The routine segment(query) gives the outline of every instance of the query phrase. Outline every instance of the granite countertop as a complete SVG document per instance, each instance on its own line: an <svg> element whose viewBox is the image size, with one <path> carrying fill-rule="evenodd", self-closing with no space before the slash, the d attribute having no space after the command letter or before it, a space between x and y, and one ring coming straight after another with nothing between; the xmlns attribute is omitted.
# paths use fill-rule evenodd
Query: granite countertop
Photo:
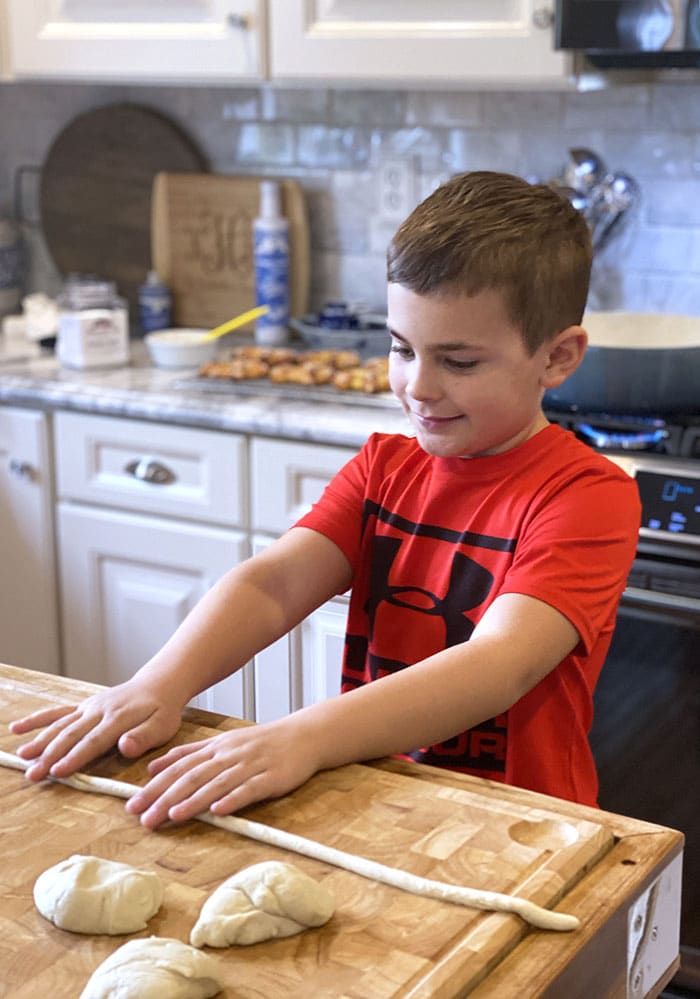
<svg viewBox="0 0 700 999"><path fill-rule="evenodd" d="M407 420L394 398L363 397L353 393L322 401L299 398L303 390L295 387L296 398L285 397L275 385L253 390L248 382L238 395L234 387L218 392L206 391L181 384L196 375L196 369L169 370L152 367L142 341L134 341L132 345L132 361L128 367L102 370L72 370L61 367L53 355L0 365L0 404L30 407L48 410L69 410L108 416L150 420L165 423L359 447L372 432L412 433Z"/></svg>

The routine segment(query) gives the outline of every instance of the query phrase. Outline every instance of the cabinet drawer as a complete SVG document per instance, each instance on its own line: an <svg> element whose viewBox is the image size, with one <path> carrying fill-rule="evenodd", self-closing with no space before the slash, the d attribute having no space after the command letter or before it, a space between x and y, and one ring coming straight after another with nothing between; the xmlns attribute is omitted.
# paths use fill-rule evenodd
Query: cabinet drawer
<svg viewBox="0 0 700 999"><path fill-rule="evenodd" d="M55 445L58 495L62 498L232 526L244 526L247 518L246 442L243 436L140 421L133 421L60 412L55 416Z"/></svg>
<svg viewBox="0 0 700 999"><path fill-rule="evenodd" d="M254 439L251 444L251 461L252 525L254 529L280 534L306 512L321 495L326 485L341 467L357 453L354 449L285 441Z"/></svg>

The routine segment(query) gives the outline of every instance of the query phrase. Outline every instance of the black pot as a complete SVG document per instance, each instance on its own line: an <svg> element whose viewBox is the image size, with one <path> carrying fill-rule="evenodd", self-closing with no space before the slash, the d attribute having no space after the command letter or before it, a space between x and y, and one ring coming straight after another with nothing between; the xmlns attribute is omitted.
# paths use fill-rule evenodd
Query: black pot
<svg viewBox="0 0 700 999"><path fill-rule="evenodd" d="M700 318L667 314L616 312L592 312L585 315L582 325L589 334L588 348L579 368L561 386L545 394L544 405L548 408L622 414L664 414L700 412Z"/></svg>

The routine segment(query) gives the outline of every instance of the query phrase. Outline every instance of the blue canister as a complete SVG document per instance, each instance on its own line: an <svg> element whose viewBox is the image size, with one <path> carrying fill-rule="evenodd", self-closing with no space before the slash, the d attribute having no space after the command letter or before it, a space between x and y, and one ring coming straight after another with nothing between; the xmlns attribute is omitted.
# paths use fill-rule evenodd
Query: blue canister
<svg viewBox="0 0 700 999"><path fill-rule="evenodd" d="M143 333L166 329L171 326L171 295L170 290L160 279L156 271L151 269L147 276L146 282L139 287L138 294L138 314L140 327Z"/></svg>

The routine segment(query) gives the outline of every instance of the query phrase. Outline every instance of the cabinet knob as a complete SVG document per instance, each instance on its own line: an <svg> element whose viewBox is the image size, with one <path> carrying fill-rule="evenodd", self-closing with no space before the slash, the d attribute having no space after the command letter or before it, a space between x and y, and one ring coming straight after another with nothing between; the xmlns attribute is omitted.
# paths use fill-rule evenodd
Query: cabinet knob
<svg viewBox="0 0 700 999"><path fill-rule="evenodd" d="M17 459L10 459L9 464L9 469L10 473L18 478L29 480L33 480L35 477L35 469L30 463Z"/></svg>
<svg viewBox="0 0 700 999"><path fill-rule="evenodd" d="M125 472L138 480L154 485L160 485L172 483L176 480L176 476L174 472L165 465L155 460L145 457L140 459L136 459L128 463L125 467Z"/></svg>
<svg viewBox="0 0 700 999"><path fill-rule="evenodd" d="M554 22L554 12L552 8L543 6L535 9L532 16L533 23L536 28L543 29L550 28Z"/></svg>
<svg viewBox="0 0 700 999"><path fill-rule="evenodd" d="M226 16L226 22L230 28L240 30L248 30L249 26L249 16L244 14L230 13Z"/></svg>

